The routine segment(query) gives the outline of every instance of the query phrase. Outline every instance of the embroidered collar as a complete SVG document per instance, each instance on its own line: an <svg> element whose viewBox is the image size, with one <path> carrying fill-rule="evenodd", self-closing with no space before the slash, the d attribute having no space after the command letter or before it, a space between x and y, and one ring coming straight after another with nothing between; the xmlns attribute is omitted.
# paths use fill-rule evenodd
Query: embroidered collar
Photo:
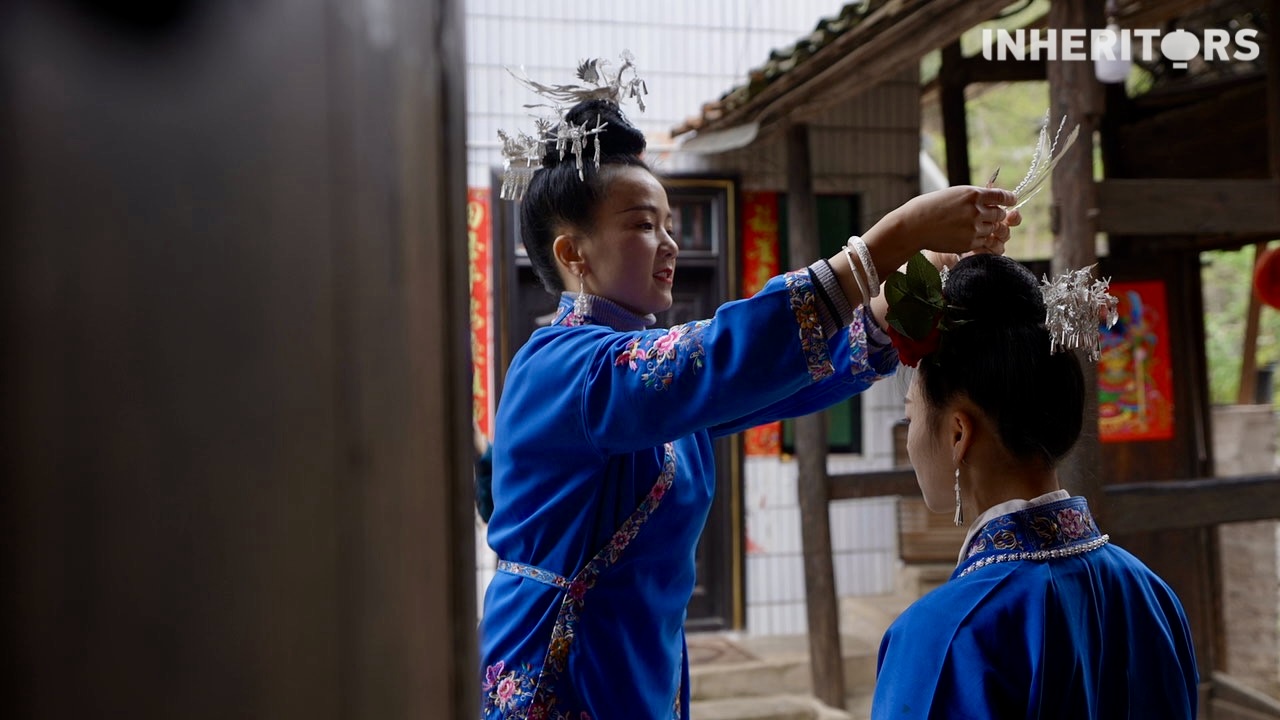
<svg viewBox="0 0 1280 720"><path fill-rule="evenodd" d="M967 531L964 541L958 550L957 566L964 562L970 543L978 532L991 520L997 517L1032 508L1069 498L1070 494L1066 490L1060 489L1029 499L1015 498L994 505L974 518Z"/></svg>
<svg viewBox="0 0 1280 720"><path fill-rule="evenodd" d="M580 293L566 291L561 294L557 314L551 325L577 326L590 324L606 326L619 331L632 331L641 330L656 324L656 317L652 314L641 316L604 297L584 294L586 313L579 314L575 308L575 303Z"/></svg>
<svg viewBox="0 0 1280 720"><path fill-rule="evenodd" d="M986 523L975 533L962 554L964 558L951 577L961 577L979 568L998 562L1025 560L1040 561L1080 554L1096 549L1109 542L1109 536L1100 534L1084 497L1071 497L1061 500L1031 507L995 517Z"/></svg>

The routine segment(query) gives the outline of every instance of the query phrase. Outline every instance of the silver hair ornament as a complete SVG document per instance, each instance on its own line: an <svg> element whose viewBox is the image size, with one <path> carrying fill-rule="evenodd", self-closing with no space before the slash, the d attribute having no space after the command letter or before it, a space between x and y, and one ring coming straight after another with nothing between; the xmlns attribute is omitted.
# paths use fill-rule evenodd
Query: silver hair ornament
<svg viewBox="0 0 1280 720"><path fill-rule="evenodd" d="M580 61L576 74L583 84L547 85L532 80L523 71L507 70L520 83L534 92L552 101L554 105L525 105L531 109L543 108L551 111L550 115L535 116L536 128L533 134L518 133L513 139L500 129L499 136L503 142L504 174L500 198L507 200L521 200L535 171L541 168L545 143L554 141L560 160L564 160L566 153L573 155L580 179L584 177L584 165L589 160L598 170L601 156L600 142L591 143L591 137L599 133L608 126L597 117L593 123L588 119L577 125L564 118L568 109L581 102L595 99L604 100L620 106L624 100L634 100L642 113L645 109L643 97L648 92L646 82L637 74L632 53L624 50L620 57L622 64L614 74L608 71L609 61L599 58ZM588 143L594 145L590 158L586 157Z"/></svg>
<svg viewBox="0 0 1280 720"><path fill-rule="evenodd" d="M1051 283L1045 275L1042 280L1042 290L1046 306L1046 325L1051 337L1051 352L1082 347L1087 353L1090 361L1097 361L1100 356L1100 323L1110 329L1118 319L1117 311L1118 299L1107 292L1111 279L1094 280L1092 274L1095 265L1063 274Z"/></svg>
<svg viewBox="0 0 1280 720"><path fill-rule="evenodd" d="M1066 116L1062 117L1051 141L1048 136L1048 129L1050 122L1050 112L1046 111L1028 171L1022 180L1012 191L1019 199L1009 210L1020 209L1046 187L1053 170L1077 140L1080 128L1077 123L1063 140L1062 134L1066 121ZM998 167L986 187L992 187L999 172Z"/></svg>

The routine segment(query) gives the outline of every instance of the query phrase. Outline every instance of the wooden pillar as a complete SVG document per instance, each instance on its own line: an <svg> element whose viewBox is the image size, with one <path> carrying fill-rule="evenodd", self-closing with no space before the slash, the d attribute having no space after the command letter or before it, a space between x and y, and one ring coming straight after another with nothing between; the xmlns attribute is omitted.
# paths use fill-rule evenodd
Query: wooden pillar
<svg viewBox="0 0 1280 720"><path fill-rule="evenodd" d="M1271 178L1280 180L1280 55L1274 42L1266 57L1266 93L1268 162ZM1256 294L1251 290L1249 294L1245 333L1242 350L1242 362L1237 404L1251 404L1256 402L1257 364L1256 352L1261 310L1261 304ZM1276 32L1280 29L1280 0L1267 0L1267 15L1269 19L1268 37L1277 38ZM1254 245L1255 266L1268 246L1266 242ZM1280 204L1280 197L1274 200Z"/></svg>
<svg viewBox="0 0 1280 720"><path fill-rule="evenodd" d="M1101 107L1101 88L1093 73L1093 63L1076 61L1048 62L1047 71L1050 93L1050 137L1062 117L1067 117L1068 128L1078 122L1080 131L1076 144L1054 169L1052 179L1051 223L1054 234L1054 250L1051 264L1053 276L1096 263L1094 210L1096 204L1093 180L1093 134L1098 125ZM1096 375L1091 364L1085 363L1086 403L1082 437L1076 447L1059 466L1059 474L1064 486L1073 493L1089 497L1100 515L1105 515L1100 492ZM1052 0L1047 25L1052 29L1101 27L1102 22L1102 3L1098 0Z"/></svg>
<svg viewBox="0 0 1280 720"><path fill-rule="evenodd" d="M960 44L958 40L942 48L939 76L940 86L940 99L948 180L951 185L966 185L971 183L971 173L968 148L967 117L965 91L968 83Z"/></svg>
<svg viewBox="0 0 1280 720"><path fill-rule="evenodd" d="M798 468L798 488L803 548L807 615L812 681L815 695L828 706L843 708L845 703L844 678L830 530L827 462L827 423L825 411L795 419L795 449ZM789 128L787 134L788 234L792 265L800 267L818 259L817 213L813 187L808 125L796 124Z"/></svg>
<svg viewBox="0 0 1280 720"><path fill-rule="evenodd" d="M269 3L57 3L11 0L0 9L0 299L0 453L4 647L12 688L4 707L7 718L312 718L477 718L475 575L467 321L462 1L281 0Z"/></svg>
<svg viewBox="0 0 1280 720"><path fill-rule="evenodd" d="M1242 340L1242 358L1236 403L1242 405L1256 403L1257 385L1257 343L1261 317L1261 303L1253 289L1251 275L1247 281L1248 293L1245 330ZM1267 247L1266 241L1253 245L1255 270Z"/></svg>
<svg viewBox="0 0 1280 720"><path fill-rule="evenodd" d="M1280 179L1280 52L1268 52L1266 65L1267 135L1269 168L1273 179ZM1267 0L1267 15L1269 19L1268 37L1273 38L1280 37L1280 0ZM1270 49L1276 48L1274 43Z"/></svg>

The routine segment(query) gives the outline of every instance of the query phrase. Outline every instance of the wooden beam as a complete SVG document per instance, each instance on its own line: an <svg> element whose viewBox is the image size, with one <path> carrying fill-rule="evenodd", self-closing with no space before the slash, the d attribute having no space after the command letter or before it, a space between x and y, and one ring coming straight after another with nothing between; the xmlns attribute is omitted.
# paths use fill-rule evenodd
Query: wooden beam
<svg viewBox="0 0 1280 720"><path fill-rule="evenodd" d="M1137 532L1204 527L1227 523L1280 518L1280 474L1114 485L1105 487L1103 491L1107 508L1107 530L1117 532Z"/></svg>
<svg viewBox="0 0 1280 720"><path fill-rule="evenodd" d="M1098 230L1121 235L1174 235L1228 233L1273 234L1280 236L1280 180L1168 179L1145 179L1141 180L1106 180L1095 184L1097 199L1096 209Z"/></svg>
<svg viewBox="0 0 1280 720"><path fill-rule="evenodd" d="M933 0L929 2L914 2L904 9L904 3L889 3L766 87L746 103L708 124L705 129L729 127L757 119L762 125L805 118L833 103L858 95L920 59L928 52L955 40L966 30L990 18L1008 4L1008 0Z"/></svg>
<svg viewBox="0 0 1280 720"><path fill-rule="evenodd" d="M1047 79L1047 62L1043 59L1014 62L990 60L980 57L975 57L964 60L963 70L964 76L969 84L1032 81L1042 81Z"/></svg>
<svg viewBox="0 0 1280 720"><path fill-rule="evenodd" d="M916 497L921 493L914 469L907 468L893 470L836 475L829 477L829 495L831 500L859 499L863 498L889 496Z"/></svg>
<svg viewBox="0 0 1280 720"><path fill-rule="evenodd" d="M798 497L800 509L812 685L818 698L831 707L844 707L844 677L830 530L827 473L827 423L825 413L821 412L795 419L795 440L798 471ZM817 260L819 255L816 200L814 195L808 126L801 124L790 127L787 134L788 224L793 264L805 264Z"/></svg>
<svg viewBox="0 0 1280 720"><path fill-rule="evenodd" d="M1105 530L1109 532L1142 532L1211 526L1226 523L1280 518L1280 475L1269 475L1139 483L1106 486L1102 490L1102 498L1109 510ZM830 476L830 500L841 500L888 496L915 497L920 493L914 471L910 468Z"/></svg>
<svg viewBox="0 0 1280 720"><path fill-rule="evenodd" d="M1127 3L1119 10L1117 21L1123 28L1157 28L1172 20L1183 17L1198 9L1210 4L1208 0L1164 0L1160 2L1143 2Z"/></svg>

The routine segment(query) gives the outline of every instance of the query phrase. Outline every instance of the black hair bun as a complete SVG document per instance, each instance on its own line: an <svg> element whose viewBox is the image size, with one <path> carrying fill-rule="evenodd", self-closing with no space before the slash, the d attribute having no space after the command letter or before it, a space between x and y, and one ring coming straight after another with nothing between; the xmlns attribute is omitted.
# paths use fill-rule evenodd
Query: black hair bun
<svg viewBox="0 0 1280 720"><path fill-rule="evenodd" d="M576 125L586 124L589 130L599 125L603 126L599 133L591 135L584 145L585 161L595 156L595 143L600 143L601 160L614 156L640 156L646 148L646 141L642 132L629 123L616 103L602 99L594 99L578 103L566 113L565 120ZM561 162L576 162L566 149L563 161L554 139L546 143L546 151L543 162L544 167L554 167Z"/></svg>
<svg viewBox="0 0 1280 720"><path fill-rule="evenodd" d="M965 318L996 324L1022 324L1041 325L1045 319L1045 306L1040 284L1032 273L1019 263L1007 257L989 254L977 254L962 259L951 270L944 293L949 304L958 308Z"/></svg>

